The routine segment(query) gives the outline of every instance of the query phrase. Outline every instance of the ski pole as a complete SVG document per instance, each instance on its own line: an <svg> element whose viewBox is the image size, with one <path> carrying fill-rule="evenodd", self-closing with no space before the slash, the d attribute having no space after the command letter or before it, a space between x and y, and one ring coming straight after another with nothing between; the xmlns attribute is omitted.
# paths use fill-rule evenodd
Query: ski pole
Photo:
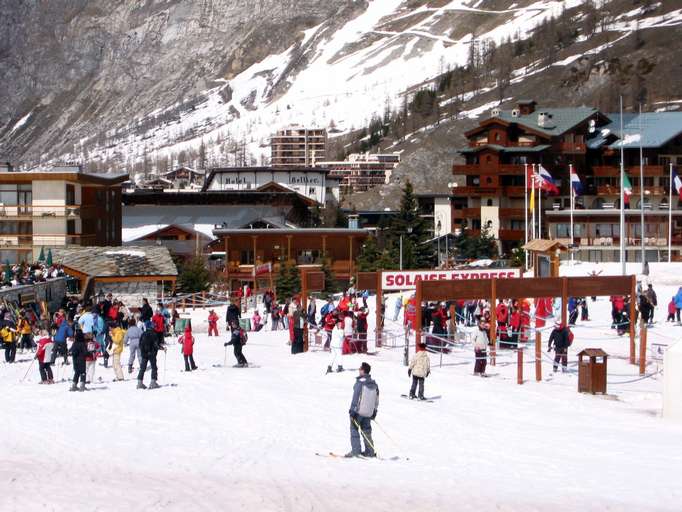
<svg viewBox="0 0 682 512"><path fill-rule="evenodd" d="M163 372L164 380L164 385L167 381L166 376L166 368L167 352L168 351L164 350L164 374Z"/></svg>
<svg viewBox="0 0 682 512"><path fill-rule="evenodd" d="M365 441L372 449L376 457L377 456L378 458L378 455L375 448L373 444L368 438L359 424L354 417L352 420L355 425L362 435L365 440Z"/></svg>
<svg viewBox="0 0 682 512"><path fill-rule="evenodd" d="M31 363L28 368L25 374L21 380L20 379L20 383L23 383L32 367L34 362L35 362L35 358L34 357L31 361Z"/></svg>
<svg viewBox="0 0 682 512"><path fill-rule="evenodd" d="M227 347L225 344L224 349L224 362L223 366L225 367L227 364Z"/></svg>
<svg viewBox="0 0 682 512"><path fill-rule="evenodd" d="M405 453L401 446L390 436L376 420L372 420L379 428L386 437L402 452ZM405 459L409 460L409 457Z"/></svg>

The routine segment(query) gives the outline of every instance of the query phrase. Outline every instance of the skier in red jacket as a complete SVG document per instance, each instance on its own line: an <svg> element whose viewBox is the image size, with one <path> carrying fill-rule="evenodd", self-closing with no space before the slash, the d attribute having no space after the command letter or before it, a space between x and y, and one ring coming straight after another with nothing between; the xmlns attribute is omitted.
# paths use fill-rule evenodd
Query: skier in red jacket
<svg viewBox="0 0 682 512"><path fill-rule="evenodd" d="M46 330L41 330L40 335L41 337L39 341L35 357L39 363L39 370L41 378L40 384L54 384L53 375L51 368L52 352L55 347Z"/></svg>
<svg viewBox="0 0 682 512"><path fill-rule="evenodd" d="M218 332L217 323L219 318L214 310L210 310L208 318L208 325L209 323L208 332L208 336L213 336L211 335L219 336Z"/></svg>
<svg viewBox="0 0 682 512"><path fill-rule="evenodd" d="M157 309L151 320L153 331L157 334L159 345L163 345L164 343L165 319L160 309Z"/></svg>
<svg viewBox="0 0 682 512"><path fill-rule="evenodd" d="M188 372L198 369L193 357L193 347L195 340L193 336L191 331L191 327L187 325L183 334L178 341L182 344L182 352L184 359L185 367L185 371Z"/></svg>

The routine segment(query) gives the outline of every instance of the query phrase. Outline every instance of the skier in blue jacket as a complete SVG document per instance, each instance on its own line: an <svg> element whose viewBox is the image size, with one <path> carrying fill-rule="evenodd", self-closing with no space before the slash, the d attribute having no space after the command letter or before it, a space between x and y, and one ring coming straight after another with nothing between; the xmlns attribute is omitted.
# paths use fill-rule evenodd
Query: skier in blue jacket
<svg viewBox="0 0 682 512"><path fill-rule="evenodd" d="M679 324L680 320L680 312L682 309L682 288L681 286L678 290L677 294L675 295L674 300L676 311L676 320Z"/></svg>
<svg viewBox="0 0 682 512"><path fill-rule="evenodd" d="M359 375L356 380L353 390L353 395L349 411L350 419L350 431L351 451L345 456L349 458L361 456L370 457L376 456L371 434L371 420L375 419L378 411L379 399L379 387L370 375L371 367L368 363L363 362L359 370ZM361 435L364 442L365 450L361 452Z"/></svg>

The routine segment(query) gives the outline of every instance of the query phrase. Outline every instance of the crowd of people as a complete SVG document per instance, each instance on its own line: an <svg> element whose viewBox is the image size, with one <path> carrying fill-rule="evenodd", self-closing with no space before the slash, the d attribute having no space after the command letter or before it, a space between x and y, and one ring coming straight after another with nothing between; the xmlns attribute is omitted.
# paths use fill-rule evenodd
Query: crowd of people
<svg viewBox="0 0 682 512"><path fill-rule="evenodd" d="M61 265L57 264L48 265L42 262L38 262L33 264L21 263L12 265L8 263L3 264L0 276L2 280L1 289L25 285L29 285L40 282L44 282L50 279L66 276Z"/></svg>

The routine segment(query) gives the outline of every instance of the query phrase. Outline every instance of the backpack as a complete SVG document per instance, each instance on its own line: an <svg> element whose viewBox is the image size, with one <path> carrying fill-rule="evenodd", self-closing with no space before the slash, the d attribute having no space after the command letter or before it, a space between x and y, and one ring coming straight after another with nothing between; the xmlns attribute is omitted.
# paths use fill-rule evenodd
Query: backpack
<svg viewBox="0 0 682 512"><path fill-rule="evenodd" d="M53 363L53 353L56 357L56 354L54 350L54 343L50 342L50 343L45 344L43 361L46 362Z"/></svg>
<svg viewBox="0 0 682 512"><path fill-rule="evenodd" d="M368 418L373 416L378 404L378 387L372 382L371 384L365 383L363 384L357 406L357 414L362 417Z"/></svg>
<svg viewBox="0 0 682 512"><path fill-rule="evenodd" d="M244 329L240 329L239 333L240 337L240 341L242 345L245 345L246 344L248 340L248 336Z"/></svg>
<svg viewBox="0 0 682 512"><path fill-rule="evenodd" d="M568 346L571 347L574 339L574 334L569 328L568 330Z"/></svg>

